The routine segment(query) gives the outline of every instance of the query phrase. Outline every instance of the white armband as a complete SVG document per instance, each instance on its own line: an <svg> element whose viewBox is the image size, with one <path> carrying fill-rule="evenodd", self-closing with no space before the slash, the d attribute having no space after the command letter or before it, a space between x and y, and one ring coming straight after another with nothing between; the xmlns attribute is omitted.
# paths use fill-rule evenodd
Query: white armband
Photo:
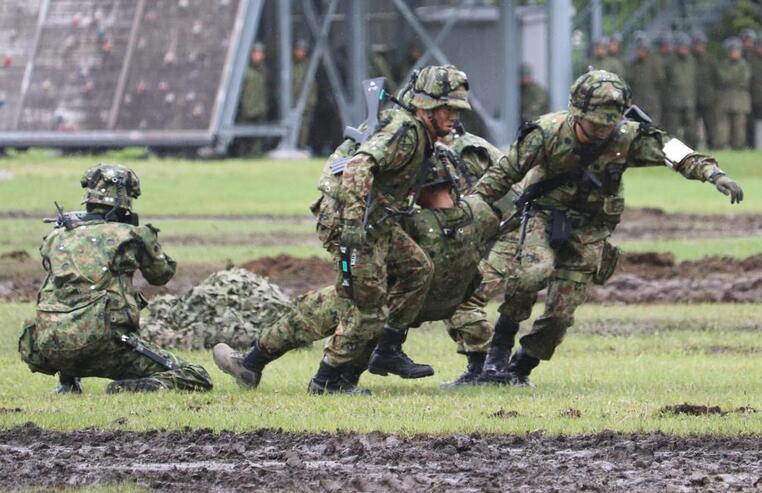
<svg viewBox="0 0 762 493"><path fill-rule="evenodd" d="M672 138L663 146L662 151L665 156L667 165L674 169L684 158L691 154L695 153L695 151L676 138Z"/></svg>

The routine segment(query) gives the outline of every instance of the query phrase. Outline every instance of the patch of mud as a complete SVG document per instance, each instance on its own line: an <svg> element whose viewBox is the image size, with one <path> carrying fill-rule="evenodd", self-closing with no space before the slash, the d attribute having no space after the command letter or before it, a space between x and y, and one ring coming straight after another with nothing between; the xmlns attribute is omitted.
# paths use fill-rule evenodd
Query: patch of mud
<svg viewBox="0 0 762 493"><path fill-rule="evenodd" d="M669 405L662 408L657 412L661 414L682 414L694 416L717 415L722 415L724 414L720 407L718 406L695 405L695 404L684 403L677 405Z"/></svg>
<svg viewBox="0 0 762 493"><path fill-rule="evenodd" d="M594 302L643 303L663 302L668 303L733 302L762 302L762 253L742 260L729 257L708 257L695 261L675 262L671 254L650 253L625 254L614 276L603 286L592 285L589 291L589 300Z"/></svg>
<svg viewBox="0 0 762 493"><path fill-rule="evenodd" d="M590 285L588 300L592 302L611 303L676 303L729 302L762 303L762 253L742 260L726 257L709 257L699 260L676 263L671 255L651 252L625 255L614 276L604 286ZM267 276L291 297L332 284L335 280L334 266L328 260L318 257L298 258L284 254L274 257L264 257L244 263L241 267L260 275ZM27 256L14 254L0 260L0 300L33 301L45 274L39 262ZM218 264L197 264L181 263L175 276L167 285L159 287L148 285L138 274L135 284L148 297L165 294L182 295L213 273L229 266Z"/></svg>
<svg viewBox="0 0 762 493"><path fill-rule="evenodd" d="M381 433L299 434L262 430L246 433L214 433L209 430L177 432L130 432L108 431L48 432L31 425L0 432L0 489L78 487L129 481L159 491L259 491L390 492L425 491L471 492L534 491L695 491L702 488L713 491L753 491L762 484L762 455L758 437L676 437L659 434L628 435L609 432L577 437L552 437L535 433L525 436L461 435L401 437Z"/></svg>
<svg viewBox="0 0 762 493"><path fill-rule="evenodd" d="M724 416L730 413L745 414L753 414L758 411L754 408L746 406L737 408L732 411L723 411L720 406L712 406L684 403L677 405L669 405L662 408L658 411L658 414L668 414L681 415L698 416L717 415Z"/></svg>
<svg viewBox="0 0 762 493"><path fill-rule="evenodd" d="M275 257L265 257L243 264L242 267L254 273L267 277L284 289L288 293L301 293L335 283L336 275L334 267L328 260L318 257L298 258L283 254Z"/></svg>
<svg viewBox="0 0 762 493"><path fill-rule="evenodd" d="M319 247L321 243L313 233L296 233L266 234L258 233L255 234L215 236L216 237L191 235L170 235L162 236L161 241L163 245L208 245L213 247L218 246L276 246L295 245L314 246Z"/></svg>
<svg viewBox="0 0 762 493"><path fill-rule="evenodd" d="M0 254L0 259L5 259L12 260L20 262L25 262L23 261L31 260L29 253L24 250L16 250L7 252Z"/></svg>
<svg viewBox="0 0 762 493"><path fill-rule="evenodd" d="M750 236L762 234L762 214L742 214L714 215L675 213L665 213L662 209L650 208L640 209L629 209L625 211L614 235L615 241L628 240L670 239L691 238L710 238Z"/></svg>

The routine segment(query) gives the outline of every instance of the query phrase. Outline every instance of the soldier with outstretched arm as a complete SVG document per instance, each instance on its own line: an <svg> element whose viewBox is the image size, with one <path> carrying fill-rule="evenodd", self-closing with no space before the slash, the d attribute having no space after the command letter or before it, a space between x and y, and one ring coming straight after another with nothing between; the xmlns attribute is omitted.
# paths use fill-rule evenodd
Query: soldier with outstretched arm
<svg viewBox="0 0 762 493"><path fill-rule="evenodd" d="M542 360L549 360L574 320L574 311L585 300L587 284L597 275L602 256L616 259L616 251L605 241L614 230L624 209L622 176L629 167L666 166L688 179L711 183L735 204L744 198L740 186L724 173L712 156L696 152L650 123L644 114L624 119L624 113L631 105L630 89L618 75L595 69L577 79L571 89L568 111L549 114L522 128L506 159L489 168L474 190L489 203L497 202L532 169L534 177L528 187L542 192L528 204L525 227L509 231L502 239L502 248L492 250L486 262L505 265L505 295L479 382L526 384L530 373ZM544 313L535 321L530 332L520 339L521 346L508 361L520 323L529 318L539 291L549 287ZM472 299L461 307L456 317L486 320L484 300ZM522 244L518 245L522 228L525 233Z"/></svg>

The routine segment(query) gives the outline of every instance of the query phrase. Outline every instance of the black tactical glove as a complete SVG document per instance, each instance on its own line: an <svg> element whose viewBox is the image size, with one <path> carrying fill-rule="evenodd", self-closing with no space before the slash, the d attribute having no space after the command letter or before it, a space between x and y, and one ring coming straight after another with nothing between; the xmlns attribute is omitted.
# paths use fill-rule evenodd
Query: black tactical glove
<svg viewBox="0 0 762 493"><path fill-rule="evenodd" d="M739 185L734 180L723 174L716 174L711 179L712 183L716 186L717 190L726 195L730 196L732 205L734 203L740 203L743 199L743 191Z"/></svg>
<svg viewBox="0 0 762 493"><path fill-rule="evenodd" d="M364 245L367 240L366 232L362 224L354 221L347 221L343 223L340 239L340 243L341 245L353 248L358 248Z"/></svg>

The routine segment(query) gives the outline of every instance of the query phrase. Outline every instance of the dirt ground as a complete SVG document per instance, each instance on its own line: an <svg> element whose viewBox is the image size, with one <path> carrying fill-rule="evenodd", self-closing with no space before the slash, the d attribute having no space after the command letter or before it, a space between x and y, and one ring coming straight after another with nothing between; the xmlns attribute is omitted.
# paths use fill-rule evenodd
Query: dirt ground
<svg viewBox="0 0 762 493"><path fill-rule="evenodd" d="M460 492L545 491L758 491L762 486L762 454L759 437L678 437L655 434L626 435L610 432L578 437L465 435L402 437L380 433L360 434L295 434L262 429L251 433L213 433L209 430L140 433L112 431L46 432L32 425L0 432L0 489L9 490L32 487L79 486L130 481L161 491L309 491L340 492L437 491Z"/></svg>
<svg viewBox="0 0 762 493"><path fill-rule="evenodd" d="M594 302L639 303L668 302L762 302L762 254L742 260L716 257L678 263L668 254L645 253L627 255L615 274L604 287L592 286L589 299ZM667 214L657 209L638 209L627 211L615 236L618 241L631 239L748 236L754 234L762 235L762 216L745 214L718 216L708 216L685 214ZM242 267L268 277L290 295L296 295L334 282L334 268L327 260L316 257L301 259L284 254L245 262ZM39 261L26 252L0 252L0 300L32 301L44 276ZM179 265L176 277L167 285L159 288L150 286L138 278L136 284L149 297L159 294L183 294L211 273L225 266L199 263ZM263 244L303 243L315 240L300 234L279 238L272 236L229 238L220 239L222 243ZM208 244L211 238L169 236L166 244ZM308 218L290 217L286 221L301 222ZM253 219L248 216L229 218L225 220ZM265 222L273 218L256 216Z"/></svg>

